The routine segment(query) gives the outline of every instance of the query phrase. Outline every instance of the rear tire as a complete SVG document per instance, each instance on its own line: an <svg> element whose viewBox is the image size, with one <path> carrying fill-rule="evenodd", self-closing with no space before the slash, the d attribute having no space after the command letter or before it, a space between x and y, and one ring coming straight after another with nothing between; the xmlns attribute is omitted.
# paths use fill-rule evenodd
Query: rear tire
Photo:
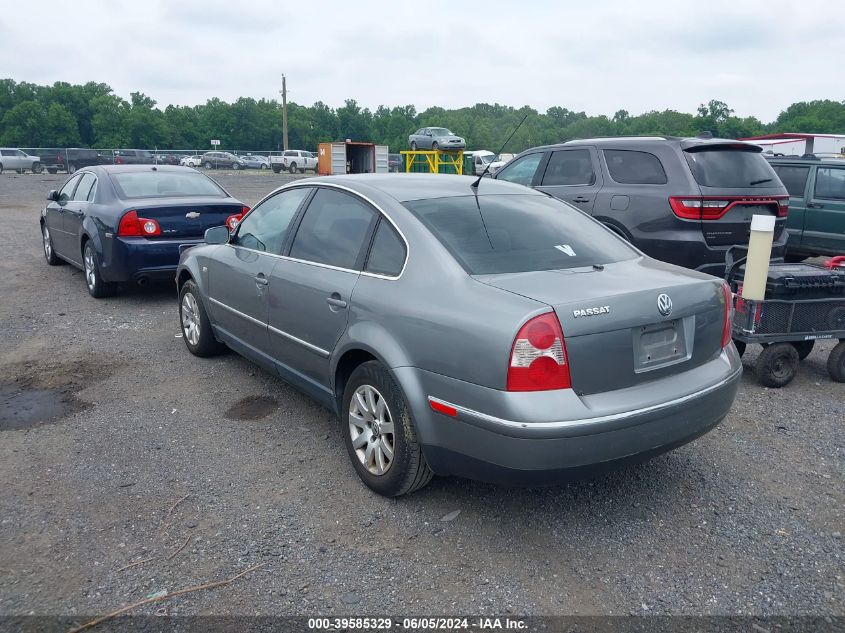
<svg viewBox="0 0 845 633"><path fill-rule="evenodd" d="M236 170L240 169L240 167L238 163L232 163L231 168L232 170Z"/></svg>
<svg viewBox="0 0 845 633"><path fill-rule="evenodd" d="M57 173L57 169L55 168L48 168L47 170L49 174L55 174Z"/></svg>
<svg viewBox="0 0 845 633"><path fill-rule="evenodd" d="M3 172L3 166L1 162L0 164L0 174L4 173Z"/></svg>
<svg viewBox="0 0 845 633"><path fill-rule="evenodd" d="M187 280L181 288L179 295L179 315L183 338L190 353L199 357L209 357L218 355L225 350L226 346L215 338L208 316L204 308L197 285L193 280Z"/></svg>
<svg viewBox="0 0 845 633"><path fill-rule="evenodd" d="M775 343L768 346L763 350L758 358L755 370L761 384L768 387L779 388L789 384L797 374L799 362L799 355L794 345L790 343Z"/></svg>
<svg viewBox="0 0 845 633"><path fill-rule="evenodd" d="M413 141L410 143L410 147L411 151L417 151L417 145L415 141Z"/></svg>
<svg viewBox="0 0 845 633"><path fill-rule="evenodd" d="M746 343L741 341L735 340L734 339L734 344L741 359L746 350Z"/></svg>
<svg viewBox="0 0 845 633"><path fill-rule="evenodd" d="M85 244L83 248L83 268L85 276L86 285L91 296L95 298L103 298L111 296L115 294L117 288L117 284L104 281L100 272L99 259L89 239Z"/></svg>
<svg viewBox="0 0 845 633"><path fill-rule="evenodd" d="M352 372L344 392L341 409L341 430L348 453L355 469L361 479L370 489L384 496L395 497L415 491L427 485L433 476L418 442L408 406L400 388L386 368L377 361L370 361L360 365Z"/></svg>
<svg viewBox="0 0 845 633"><path fill-rule="evenodd" d="M828 372L832 380L840 383L845 382L845 341L840 341L831 352L828 358L827 365Z"/></svg>
<svg viewBox="0 0 845 633"><path fill-rule="evenodd" d="M808 341L800 341L792 343L798 353L799 359L802 361L808 357L814 348L815 342L813 339Z"/></svg>
<svg viewBox="0 0 845 633"><path fill-rule="evenodd" d="M212 164L210 161L206 161L204 164L204 168L207 169L212 169Z"/></svg>
<svg viewBox="0 0 845 633"><path fill-rule="evenodd" d="M269 168L268 167L267 165L262 163L260 167L261 170L265 170Z"/></svg>
<svg viewBox="0 0 845 633"><path fill-rule="evenodd" d="M297 169L296 162L291 162L291 163L289 166L289 171L291 174L295 174Z"/></svg>
<svg viewBox="0 0 845 633"><path fill-rule="evenodd" d="M72 162L68 164L67 169L67 173L71 174L75 173L77 171L77 167L74 162L73 164Z"/></svg>
<svg viewBox="0 0 845 633"><path fill-rule="evenodd" d="M42 164L39 162L37 162L32 165L31 169L34 174L38 174L42 173L44 168Z"/></svg>
<svg viewBox="0 0 845 633"><path fill-rule="evenodd" d="M281 167L278 166L278 165L274 165L273 164L272 169L274 173L279 174L281 171Z"/></svg>

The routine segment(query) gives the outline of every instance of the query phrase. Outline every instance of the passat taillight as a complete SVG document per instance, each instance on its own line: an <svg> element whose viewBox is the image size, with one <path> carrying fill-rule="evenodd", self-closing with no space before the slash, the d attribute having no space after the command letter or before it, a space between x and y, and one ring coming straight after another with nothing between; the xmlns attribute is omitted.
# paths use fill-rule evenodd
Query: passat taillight
<svg viewBox="0 0 845 633"><path fill-rule="evenodd" d="M538 391L571 388L571 378L566 353L564 338L560 324L555 313L549 312L530 319L520 329L513 342L507 376L507 391Z"/></svg>
<svg viewBox="0 0 845 633"><path fill-rule="evenodd" d="M152 219L139 217L136 211L130 210L122 216L118 228L118 237L152 237L161 235L161 228L157 221Z"/></svg>
<svg viewBox="0 0 845 633"><path fill-rule="evenodd" d="M724 300L724 316L722 338L721 344L722 348L726 348L731 341L732 326L734 310L733 303L733 296L730 287L726 282L722 282L722 289Z"/></svg>
<svg viewBox="0 0 845 633"><path fill-rule="evenodd" d="M777 217L786 217L788 210L789 201L788 196L763 196L757 197L745 196L712 197L700 196L670 196L669 201L673 212L678 218L697 220L717 220L721 218L733 207L739 205L749 205L774 207Z"/></svg>

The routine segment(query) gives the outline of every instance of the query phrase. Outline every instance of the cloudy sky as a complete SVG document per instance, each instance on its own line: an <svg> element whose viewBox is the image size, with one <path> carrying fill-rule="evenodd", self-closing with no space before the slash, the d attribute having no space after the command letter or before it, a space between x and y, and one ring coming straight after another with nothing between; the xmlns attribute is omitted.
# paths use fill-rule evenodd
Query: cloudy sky
<svg viewBox="0 0 845 633"><path fill-rule="evenodd" d="M336 107L349 97L368 107L414 104L420 110L432 105L456 107L482 102L533 107L542 111L553 105L609 116L623 107L632 114L668 108L691 112L701 103L713 98L727 102L740 116L755 115L767 123L794 100L845 99L845 0L647 0L537 1L417 2L229 0L104 0L42 1L5 3L0 16L0 76L42 84L61 80L73 83L105 82L126 99L131 91L143 91L163 105L202 103L214 95L230 102L240 96L279 98L281 73L287 74L290 100L307 105L319 100Z"/></svg>

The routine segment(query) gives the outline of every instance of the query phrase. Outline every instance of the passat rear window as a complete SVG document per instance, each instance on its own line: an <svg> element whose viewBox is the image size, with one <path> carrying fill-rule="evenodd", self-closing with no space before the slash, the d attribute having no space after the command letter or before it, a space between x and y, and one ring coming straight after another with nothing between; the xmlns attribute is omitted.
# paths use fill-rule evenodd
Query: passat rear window
<svg viewBox="0 0 845 633"><path fill-rule="evenodd" d="M780 183L772 168L760 153L751 148L749 150L737 149L721 149L685 151L684 154L695 179L700 186L730 188L747 188L780 186Z"/></svg>
<svg viewBox="0 0 845 633"><path fill-rule="evenodd" d="M149 171L111 174L111 179L114 184L120 198L125 199L165 197L191 197L195 196L212 197L226 197L226 193L215 183L204 175L193 171L173 172Z"/></svg>
<svg viewBox="0 0 845 633"><path fill-rule="evenodd" d="M636 257L637 253L622 240L580 212L553 198L537 195L479 195L412 201L403 203L444 245L470 274L492 274L564 269L611 263Z"/></svg>

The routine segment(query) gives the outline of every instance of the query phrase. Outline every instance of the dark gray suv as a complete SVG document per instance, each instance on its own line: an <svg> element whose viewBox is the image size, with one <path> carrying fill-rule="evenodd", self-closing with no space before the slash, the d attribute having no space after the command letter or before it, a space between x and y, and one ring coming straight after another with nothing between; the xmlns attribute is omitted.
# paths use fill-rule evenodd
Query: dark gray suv
<svg viewBox="0 0 845 633"><path fill-rule="evenodd" d="M617 137L580 140L526 150L497 172L495 178L534 187L569 203L590 214L649 255L660 260L724 277L726 252L729 247L747 245L752 214L771 214L777 216L772 258L783 258L787 239L785 228L789 199L786 189L762 155L760 147L734 140L662 137Z"/></svg>

